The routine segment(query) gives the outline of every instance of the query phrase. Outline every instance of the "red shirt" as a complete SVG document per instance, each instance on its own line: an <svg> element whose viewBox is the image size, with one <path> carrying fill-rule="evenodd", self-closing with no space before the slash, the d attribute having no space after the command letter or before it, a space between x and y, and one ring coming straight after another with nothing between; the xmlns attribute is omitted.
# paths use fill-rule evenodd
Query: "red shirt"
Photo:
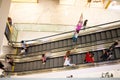
<svg viewBox="0 0 120 80"><path fill-rule="evenodd" d="M85 57L85 61L88 62L94 62L93 57L90 56L92 55L88 52L87 52Z"/></svg>

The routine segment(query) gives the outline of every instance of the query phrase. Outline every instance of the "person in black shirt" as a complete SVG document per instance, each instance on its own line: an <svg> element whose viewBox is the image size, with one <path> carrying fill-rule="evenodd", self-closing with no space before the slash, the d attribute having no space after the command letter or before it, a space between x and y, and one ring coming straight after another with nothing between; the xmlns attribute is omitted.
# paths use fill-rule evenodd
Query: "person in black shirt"
<svg viewBox="0 0 120 80"><path fill-rule="evenodd" d="M116 40L107 50L103 50L103 54L100 58L104 60L102 61L109 60L110 60L112 56L114 48L118 45L118 40Z"/></svg>
<svg viewBox="0 0 120 80"><path fill-rule="evenodd" d="M108 60L109 56L109 54L108 50L103 50L103 54L99 57L104 61Z"/></svg>

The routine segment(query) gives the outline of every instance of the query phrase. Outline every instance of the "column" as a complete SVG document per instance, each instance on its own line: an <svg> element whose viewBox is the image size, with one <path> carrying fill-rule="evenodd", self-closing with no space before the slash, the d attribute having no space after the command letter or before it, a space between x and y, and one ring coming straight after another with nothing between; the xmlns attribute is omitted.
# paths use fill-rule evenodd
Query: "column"
<svg viewBox="0 0 120 80"><path fill-rule="evenodd" d="M6 27L6 23L9 12L11 1L12 0L0 0L0 54L2 54L3 41L5 28Z"/></svg>

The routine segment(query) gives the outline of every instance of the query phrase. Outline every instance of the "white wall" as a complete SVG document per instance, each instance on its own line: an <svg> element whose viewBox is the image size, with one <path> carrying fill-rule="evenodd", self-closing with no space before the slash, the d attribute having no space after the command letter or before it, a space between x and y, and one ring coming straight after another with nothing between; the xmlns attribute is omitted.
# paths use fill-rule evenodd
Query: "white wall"
<svg viewBox="0 0 120 80"><path fill-rule="evenodd" d="M1 27L0 32L0 54L4 52L2 52L3 43L4 33L6 25L6 21L8 16L10 6L11 0L1 0L0 3L0 29ZM5 7L5 5L6 5L6 6Z"/></svg>

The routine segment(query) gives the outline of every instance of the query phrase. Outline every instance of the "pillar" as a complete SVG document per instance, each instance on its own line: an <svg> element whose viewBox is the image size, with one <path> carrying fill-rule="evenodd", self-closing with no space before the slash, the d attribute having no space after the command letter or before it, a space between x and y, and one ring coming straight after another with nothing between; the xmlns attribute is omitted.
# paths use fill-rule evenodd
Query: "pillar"
<svg viewBox="0 0 120 80"><path fill-rule="evenodd" d="M6 27L6 23L9 12L11 1L12 0L0 0L0 54L2 54L3 41L5 28Z"/></svg>

